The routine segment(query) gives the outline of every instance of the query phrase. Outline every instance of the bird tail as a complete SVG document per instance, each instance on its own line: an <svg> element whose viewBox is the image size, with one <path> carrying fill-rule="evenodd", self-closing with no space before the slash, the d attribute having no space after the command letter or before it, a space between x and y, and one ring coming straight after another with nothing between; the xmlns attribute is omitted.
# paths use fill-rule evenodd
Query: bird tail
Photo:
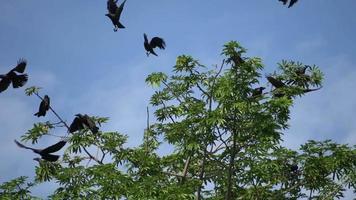
<svg viewBox="0 0 356 200"><path fill-rule="evenodd" d="M28 80L28 75L26 74L21 74L23 75L18 75L14 76L12 80L13 88L18 88L24 86Z"/></svg>
<svg viewBox="0 0 356 200"><path fill-rule="evenodd" d="M31 150L33 149L22 144L16 140L13 141L16 143L18 147L27 149L31 149Z"/></svg>
<svg viewBox="0 0 356 200"><path fill-rule="evenodd" d="M46 116L42 114L43 113L38 112L34 114L34 116L41 117L42 116Z"/></svg>
<svg viewBox="0 0 356 200"><path fill-rule="evenodd" d="M120 28L124 29L126 27L124 25L119 22L117 22L117 27Z"/></svg>

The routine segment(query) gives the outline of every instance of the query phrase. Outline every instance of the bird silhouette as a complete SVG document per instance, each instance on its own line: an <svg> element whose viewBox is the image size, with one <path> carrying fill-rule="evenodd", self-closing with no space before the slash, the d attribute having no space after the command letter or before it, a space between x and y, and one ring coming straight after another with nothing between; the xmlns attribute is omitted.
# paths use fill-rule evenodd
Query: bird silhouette
<svg viewBox="0 0 356 200"><path fill-rule="evenodd" d="M28 80L28 75L26 74L16 74L19 73L24 73L26 66L27 63L26 60L22 59L20 59L15 67L6 74L1 74L0 77L1 78L0 85L0 93L4 91L9 87L10 83L12 83L13 88L18 88L24 86Z"/></svg>
<svg viewBox="0 0 356 200"><path fill-rule="evenodd" d="M107 7L108 13L104 16L107 16L112 22L114 26L114 30L115 32L120 28L125 28L125 26L121 24L120 20L121 14L123 10L126 0L124 0L120 6L118 7L116 3L117 3L117 0L108 0L107 3Z"/></svg>
<svg viewBox="0 0 356 200"><path fill-rule="evenodd" d="M149 56L149 54L154 54L152 55L159 56L154 52L154 48L159 47L157 48L164 49L165 49L166 45L164 40L162 38L158 37L153 37L149 43L149 41L147 36L144 32L144 47L146 51L147 56Z"/></svg>
<svg viewBox="0 0 356 200"><path fill-rule="evenodd" d="M74 119L69 128L69 132L72 133L77 132L75 131L81 130L85 128L86 128L90 129L92 133L96 134L97 133L99 129L96 125L92 118L85 114L85 115L80 114L76 114Z"/></svg>
<svg viewBox="0 0 356 200"><path fill-rule="evenodd" d="M260 87L256 88L252 90L252 94L251 97L256 97L262 95L263 91L265 88L266 87Z"/></svg>
<svg viewBox="0 0 356 200"><path fill-rule="evenodd" d="M43 149L37 149L29 147L26 146L22 144L16 140L13 141L21 148L29 149L36 153L40 155L42 159L52 162L54 162L58 160L60 156L51 154L52 153L59 151L62 147L64 147L67 141L63 140L60 141L55 144ZM35 159L33 160L37 160L39 159Z"/></svg>
<svg viewBox="0 0 356 200"><path fill-rule="evenodd" d="M282 82L282 81L275 78L271 76L266 76L267 79L275 88L279 88L287 86Z"/></svg>
<svg viewBox="0 0 356 200"><path fill-rule="evenodd" d="M39 107L39 111L37 113L33 114L38 117L43 116L45 116L47 111L49 110L50 104L50 99L48 95L45 95L41 102Z"/></svg>

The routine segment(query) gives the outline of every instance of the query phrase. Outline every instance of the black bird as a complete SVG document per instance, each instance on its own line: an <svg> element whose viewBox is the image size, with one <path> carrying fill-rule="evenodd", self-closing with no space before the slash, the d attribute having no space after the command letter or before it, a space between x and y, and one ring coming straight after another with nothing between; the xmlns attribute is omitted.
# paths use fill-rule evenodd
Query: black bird
<svg viewBox="0 0 356 200"><path fill-rule="evenodd" d="M271 76L266 76L267 79L275 88L279 88L287 86L280 80L278 80Z"/></svg>
<svg viewBox="0 0 356 200"><path fill-rule="evenodd" d="M107 16L112 22L114 26L114 30L115 32L120 28L125 28L125 26L120 23L120 17L124 7L126 0L124 0L122 4L118 7L116 3L117 1L112 0L108 0L107 3L107 8L109 13L108 13L104 16Z"/></svg>
<svg viewBox="0 0 356 200"><path fill-rule="evenodd" d="M45 95L43 99L40 104L39 109L40 110L36 113L34 115L38 117L43 116L45 116L47 111L49 110L50 104L50 99L48 95Z"/></svg>
<svg viewBox="0 0 356 200"><path fill-rule="evenodd" d="M263 91L265 88L266 87L260 87L256 88L252 90L252 94L251 97L256 97L262 95Z"/></svg>
<svg viewBox="0 0 356 200"><path fill-rule="evenodd" d="M43 149L37 149L29 147L26 146L22 144L16 140L13 141L21 148L29 149L33 151L33 152L38 154L41 155L41 158L48 161L53 162L57 161L58 160L60 156L56 155L55 155L50 154L58 151L63 147L64 147L67 141L61 140L63 141L60 141L55 144ZM35 159L33 160L37 160L39 159Z"/></svg>
<svg viewBox="0 0 356 200"><path fill-rule="evenodd" d="M9 87L10 83L12 83L13 88L17 88L21 87L25 85L28 79L28 75L26 74L16 74L19 73L24 73L26 66L27 63L26 60L22 59L21 58L18 62L16 67L15 67L6 74L1 74L0 77L1 78L0 85L0 93L4 91Z"/></svg>
<svg viewBox="0 0 356 200"><path fill-rule="evenodd" d="M150 42L149 42L146 34L144 32L144 47L146 51L147 56L149 56L149 54L154 54L152 55L158 56L154 51L153 49L157 47L161 49L165 49L166 43L165 45L165 41L162 38L158 37L153 37Z"/></svg>
<svg viewBox="0 0 356 200"><path fill-rule="evenodd" d="M90 129L93 134L97 133L99 129L96 125L92 118L85 114L85 115L80 114L76 114L74 119L69 128L69 132L72 133L82 129L86 128Z"/></svg>

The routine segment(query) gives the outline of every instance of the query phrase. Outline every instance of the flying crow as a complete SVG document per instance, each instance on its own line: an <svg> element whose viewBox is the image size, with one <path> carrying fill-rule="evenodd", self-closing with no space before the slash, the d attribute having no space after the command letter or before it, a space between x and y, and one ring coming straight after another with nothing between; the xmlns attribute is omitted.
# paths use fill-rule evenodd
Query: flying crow
<svg viewBox="0 0 356 200"><path fill-rule="evenodd" d="M97 133L99 129L96 125L92 118L85 114L85 115L80 114L76 114L74 119L69 128L69 132L72 133L82 129L86 128L90 129L93 134Z"/></svg>
<svg viewBox="0 0 356 200"><path fill-rule="evenodd" d="M112 0L108 0L107 3L107 7L109 14L108 12L105 16L109 17L112 22L114 26L114 30L115 32L120 28L126 28L120 22L120 17L124 7L126 0L124 0L120 6L118 7L116 3L117 1Z"/></svg>
<svg viewBox="0 0 356 200"><path fill-rule="evenodd" d="M9 87L10 83L12 83L13 88L17 88L21 87L25 85L28 79L28 75L26 74L16 74L19 73L24 73L26 66L27 63L26 60L22 59L21 58L18 62L16 67L15 67L10 71L6 74L0 74L1 81L0 82L0 93L4 91Z"/></svg>
<svg viewBox="0 0 356 200"><path fill-rule="evenodd" d="M59 151L64 145L65 147L66 141L60 141L55 144L43 149L37 149L29 147L26 146L22 144L16 140L13 141L21 148L29 149L33 151L33 152L38 154L41 155L41 158L48 161L53 162L57 161L58 160L60 156L56 155L55 155L50 154ZM34 159L37 160L39 159Z"/></svg>
<svg viewBox="0 0 356 200"><path fill-rule="evenodd" d="M144 47L146 51L147 56L149 56L149 54L154 54L152 55L158 56L154 51L153 49L157 47L161 49L165 49L166 43L165 45L165 41L162 38L158 37L153 37L150 42L149 42L146 34L144 32Z"/></svg>

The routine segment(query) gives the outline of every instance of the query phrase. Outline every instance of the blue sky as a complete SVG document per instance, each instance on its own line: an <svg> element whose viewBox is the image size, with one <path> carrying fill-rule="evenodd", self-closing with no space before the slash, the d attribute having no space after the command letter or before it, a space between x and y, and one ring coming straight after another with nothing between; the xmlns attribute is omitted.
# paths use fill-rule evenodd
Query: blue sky
<svg viewBox="0 0 356 200"><path fill-rule="evenodd" d="M337 1L333 0L301 0L293 7L289 9L276 0L247 0L199 1L157 0L153 1L127 0L121 21L127 28L114 33L111 22L104 16L106 12L106 1L63 0L59 1L35 0L37 1L0 0L0 73L6 72L22 57L28 60L27 71L30 77L26 86L40 86L44 88L42 92L50 96L52 105L69 123L75 113L82 113L111 117L110 122L103 126L103 130L115 130L130 135L129 144L134 146L140 143L146 123L146 107L154 90L146 85L144 81L148 74L155 71L170 72L177 56L183 54L189 54L206 65L213 65L221 62L220 52L224 43L231 40L238 40L248 51L248 55L261 57L266 67L264 74L276 69L276 63L284 59L300 61L306 64L317 64L325 74L324 88L297 100L293 107L290 121L291 127L285 134L284 144L294 149L309 139L333 139L341 143L356 144L356 126L354 114L356 107L356 95L353 91L356 86L356 18L354 12L356 8L356 1L352 0ZM0 182L24 175L33 177L35 164L32 152L17 148L13 141L21 136L36 122L55 119L52 114L40 119L33 117L39 103L35 97L26 97L22 88L16 90L10 89L0 94L0 153ZM143 47L143 32L151 36L162 36L166 41L168 48L164 51L157 51L159 57L146 57ZM40 186L35 188L34 193L43 197L51 191L51 187ZM37 146L45 146L57 141L56 137L44 137ZM58 135L66 130L57 130Z"/></svg>

